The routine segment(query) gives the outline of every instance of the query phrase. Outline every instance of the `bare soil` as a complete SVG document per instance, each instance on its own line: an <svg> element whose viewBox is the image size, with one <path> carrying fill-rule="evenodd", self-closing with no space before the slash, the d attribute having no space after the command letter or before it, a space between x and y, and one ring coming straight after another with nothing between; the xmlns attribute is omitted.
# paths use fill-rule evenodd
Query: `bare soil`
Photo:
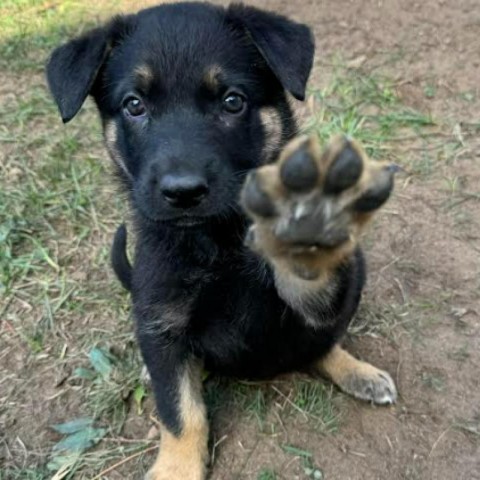
<svg viewBox="0 0 480 480"><path fill-rule="evenodd" d="M394 374L401 397L394 407L376 408L335 393L334 401L340 416L336 433L323 434L301 415L279 415L288 403L291 379L281 379L285 394L269 404L263 426L249 416L220 409L213 421L214 462L211 479L312 479L315 471L326 480L480 480L480 212L480 88L480 8L477 0L303 0L299 1L261 0L251 3L291 16L312 26L316 35L317 52L312 84L325 85L332 72L331 59L339 55L356 68L373 69L395 79L397 92L406 104L442 120L445 134L436 138L436 143L456 140L461 146L448 158L437 147L426 160L424 175L406 174L398 178L394 197L380 214L367 240L369 271L368 285L359 321L372 319L388 324L385 330L350 336L346 342L351 352ZM9 413L2 420L6 461L29 466L45 460L46 446L59 438L46 427L80 414L82 405L73 388L59 396L57 387L69 374L50 361L49 355L32 360L18 336L11 336L1 358L2 377L0 400L9 397L7 389L16 389L18 401L5 406ZM153 404L148 400L143 416L131 415L121 435L126 439L145 437L153 423L149 417ZM134 460L103 476L110 479L137 478L154 456L147 456L141 465ZM104 318L100 311L96 317L81 319L86 328L117 330L119 319ZM426 155L417 139L406 138L398 148L412 157ZM60 320L60 328L68 341L76 342L68 315ZM76 274L94 279L108 274L99 270L83 274L84 266ZM293 446L310 454L306 460L284 446ZM97 240L108 246L108 232L98 231ZM119 308L124 331L129 329L126 311ZM261 476L264 469L277 473L275 477ZM20 444L26 444L24 457L20 458ZM0 96L9 95L8 88L0 88Z"/></svg>

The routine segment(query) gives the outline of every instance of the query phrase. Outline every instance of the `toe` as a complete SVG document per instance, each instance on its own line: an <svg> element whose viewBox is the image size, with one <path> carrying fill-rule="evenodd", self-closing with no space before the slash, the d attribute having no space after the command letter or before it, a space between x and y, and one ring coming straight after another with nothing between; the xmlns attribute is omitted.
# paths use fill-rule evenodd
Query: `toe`
<svg viewBox="0 0 480 480"><path fill-rule="evenodd" d="M314 154L313 149L316 147L313 145L314 139L306 138L293 152L284 162L281 167L280 176L283 183L288 189L298 192L303 192L311 190L317 184L319 176L318 168L313 156Z"/></svg>
<svg viewBox="0 0 480 480"><path fill-rule="evenodd" d="M276 213L275 205L274 204L268 195L262 188L260 184L258 173L254 171L255 172L250 173L246 181L246 183L242 192L242 202L245 208L253 213L262 217L268 218L273 217Z"/></svg>
<svg viewBox="0 0 480 480"><path fill-rule="evenodd" d="M324 190L326 194L337 194L353 186L359 179L363 170L363 161L361 155L350 141L346 139L343 147L333 160L333 162L328 171L325 179Z"/></svg>
<svg viewBox="0 0 480 480"><path fill-rule="evenodd" d="M387 201L392 191L394 184L394 170L388 166L382 167L375 177L374 182L355 202L353 208L358 212L369 212L377 209Z"/></svg>

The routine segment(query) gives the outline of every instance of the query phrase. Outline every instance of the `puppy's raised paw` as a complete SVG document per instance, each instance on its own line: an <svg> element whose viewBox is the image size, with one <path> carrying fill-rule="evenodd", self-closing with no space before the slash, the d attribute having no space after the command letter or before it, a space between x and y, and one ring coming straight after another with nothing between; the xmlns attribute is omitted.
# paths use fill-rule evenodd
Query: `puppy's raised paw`
<svg viewBox="0 0 480 480"><path fill-rule="evenodd" d="M393 176L395 169L384 163L371 161L357 142L345 137L337 137L323 150L315 136L304 136L292 140L285 148L276 163L259 168L248 176L241 197L243 207L254 221L254 241L249 237L250 245L274 261L282 261L296 275L306 279L316 279L321 271L334 268L353 251L362 230L372 215L388 198L393 187Z"/></svg>

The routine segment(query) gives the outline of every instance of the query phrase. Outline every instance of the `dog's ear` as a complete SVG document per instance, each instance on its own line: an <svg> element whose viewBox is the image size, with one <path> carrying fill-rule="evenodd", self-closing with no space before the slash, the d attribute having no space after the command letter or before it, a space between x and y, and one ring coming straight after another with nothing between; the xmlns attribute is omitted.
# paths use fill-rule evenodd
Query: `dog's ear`
<svg viewBox="0 0 480 480"><path fill-rule="evenodd" d="M111 50L118 42L126 30L128 17L117 17L107 25L90 31L82 36L72 40L54 50L48 62L46 69L48 85L60 112L63 122L67 123L76 115L93 87L99 71L106 60Z"/></svg>
<svg viewBox="0 0 480 480"><path fill-rule="evenodd" d="M253 42L283 87L299 100L304 100L306 85L312 66L315 47L313 34L306 25L300 24L281 16L252 7L241 4L231 4L227 11L227 18L236 29L241 28Z"/></svg>

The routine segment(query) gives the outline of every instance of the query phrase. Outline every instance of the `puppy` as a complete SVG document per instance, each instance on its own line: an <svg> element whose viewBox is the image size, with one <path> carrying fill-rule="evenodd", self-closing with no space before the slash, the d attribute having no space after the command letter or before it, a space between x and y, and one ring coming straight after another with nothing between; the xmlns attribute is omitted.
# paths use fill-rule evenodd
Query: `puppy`
<svg viewBox="0 0 480 480"><path fill-rule="evenodd" d="M147 477L151 480L200 480L206 477L208 426L202 394L201 369L244 378L268 378L276 374L308 368L327 376L342 390L358 398L378 404L394 403L397 393L389 374L354 358L338 345L358 306L365 277L364 259L358 245L359 237L376 210L388 199L393 185L393 170L387 165L369 160L360 146L350 138L336 138L322 149L315 137L298 136L288 96L303 100L315 50L311 30L284 17L239 4L224 8L203 3L166 4L116 19L54 50L47 67L48 84L65 123L73 119L89 93L96 102L102 121L106 146L131 203L137 237L134 267L130 268L125 253L126 230L122 226L117 233L113 250L114 267L125 286L131 290L138 342L151 378L162 430L159 454Z"/></svg>

